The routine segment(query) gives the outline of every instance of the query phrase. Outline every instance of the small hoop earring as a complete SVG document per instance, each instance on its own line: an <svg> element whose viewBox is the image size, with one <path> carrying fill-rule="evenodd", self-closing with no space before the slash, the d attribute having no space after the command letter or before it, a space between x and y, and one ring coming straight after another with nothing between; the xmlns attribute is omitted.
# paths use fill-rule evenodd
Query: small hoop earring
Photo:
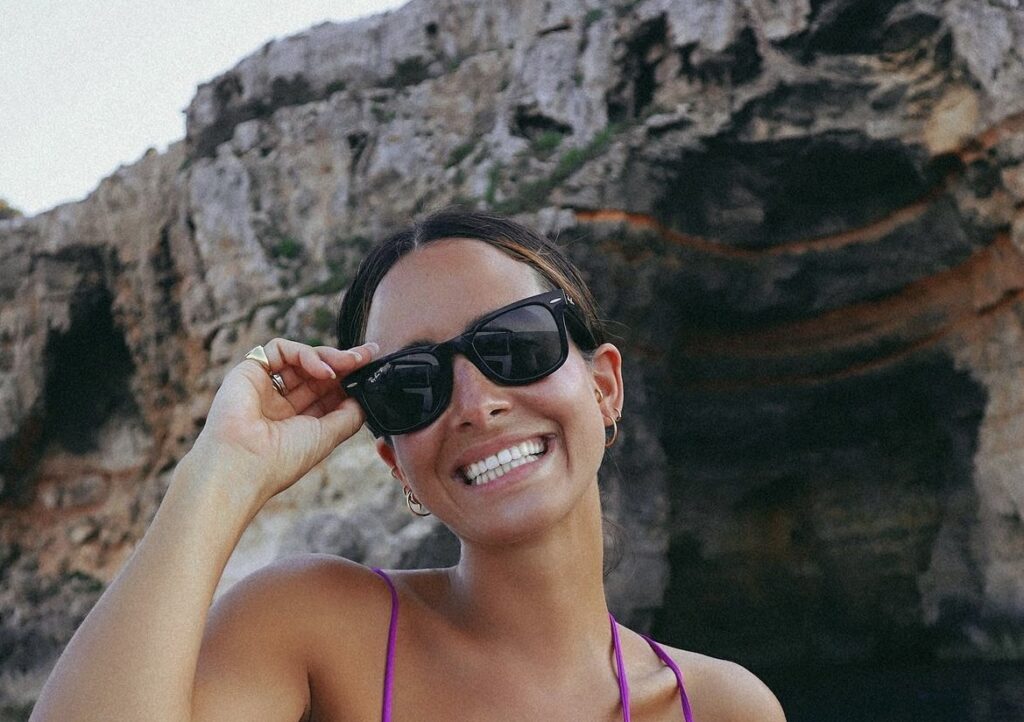
<svg viewBox="0 0 1024 722"><path fill-rule="evenodd" d="M419 500L412 491L409 486L405 485L403 489L407 506L410 512L416 516L421 517L426 517L432 515Z"/></svg>
<svg viewBox="0 0 1024 722"><path fill-rule="evenodd" d="M610 418L613 430L610 438L606 439L605 448L610 448L616 442L619 432L617 422L622 419L621 412L617 411L615 417L602 417L605 418ZM603 402L604 396L599 388L595 388L595 395L599 405Z"/></svg>
<svg viewBox="0 0 1024 722"><path fill-rule="evenodd" d="M409 486L403 482L403 492L408 509L413 514L420 517L430 516L431 514L415 495ZM392 477L401 482L402 480L397 468L392 466L391 471Z"/></svg>
<svg viewBox="0 0 1024 722"><path fill-rule="evenodd" d="M604 446L608 448L612 447L615 443L619 434L619 430L617 424L617 418L611 417L612 429L613 429L612 434L610 438L606 439Z"/></svg>

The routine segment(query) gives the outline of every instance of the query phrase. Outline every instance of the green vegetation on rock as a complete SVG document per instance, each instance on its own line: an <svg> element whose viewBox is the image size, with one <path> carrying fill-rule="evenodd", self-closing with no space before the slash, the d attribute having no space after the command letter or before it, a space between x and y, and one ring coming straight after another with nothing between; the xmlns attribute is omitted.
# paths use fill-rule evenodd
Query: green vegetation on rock
<svg viewBox="0 0 1024 722"><path fill-rule="evenodd" d="M484 199L488 205L495 205L497 189L500 182L503 170L503 165L499 162L495 162L488 172L488 185L486 190Z"/></svg>
<svg viewBox="0 0 1024 722"><path fill-rule="evenodd" d="M601 8L592 8L585 14L583 23L585 31L592 25L600 20L604 15L604 10Z"/></svg>
<svg viewBox="0 0 1024 722"><path fill-rule="evenodd" d="M625 125L611 124L598 133L582 148L570 148L561 155L553 171L547 177L520 185L516 195L495 204L494 197L499 177L492 177L493 190L489 184L488 195L484 198L494 211L505 214L514 214L537 209L545 204L552 190L570 177L589 161L599 156L607 150L615 136L623 130Z"/></svg>
<svg viewBox="0 0 1024 722"><path fill-rule="evenodd" d="M313 314L312 324L315 329L320 332L325 333L329 331L334 327L335 319L333 312L325 307L317 307Z"/></svg>
<svg viewBox="0 0 1024 722"><path fill-rule="evenodd" d="M302 246L296 239L291 236L282 234L277 241L270 249L271 256L276 259L295 259L301 254Z"/></svg>
<svg viewBox="0 0 1024 722"><path fill-rule="evenodd" d="M414 56L397 62L394 66L394 72L385 84L395 88L399 88L419 84L430 77L428 67L422 58L418 56Z"/></svg>
<svg viewBox="0 0 1024 722"><path fill-rule="evenodd" d="M551 155L554 151L561 143L564 137L563 133L553 130L549 130L540 134L533 139L531 143L531 149L538 157L545 158Z"/></svg>
<svg viewBox="0 0 1024 722"><path fill-rule="evenodd" d="M451 167L457 165L468 156L470 155L476 146L478 139L474 138L462 143L454 148L449 155L446 165L446 167Z"/></svg>

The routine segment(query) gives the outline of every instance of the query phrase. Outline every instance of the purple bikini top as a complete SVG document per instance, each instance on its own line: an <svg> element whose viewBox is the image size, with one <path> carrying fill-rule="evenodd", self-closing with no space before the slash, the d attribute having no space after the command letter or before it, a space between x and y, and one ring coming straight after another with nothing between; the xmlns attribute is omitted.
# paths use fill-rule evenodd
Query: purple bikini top
<svg viewBox="0 0 1024 722"><path fill-rule="evenodd" d="M379 568L372 569L386 582L390 591L392 603L388 636L381 722L392 722L392 694L394 675L395 653L399 607L399 599L394 584L388 575ZM613 616L609 614L620 695L623 722L631 722L629 695L629 688L621 652L618 629L618 625ZM685 690L682 672L672 658L651 638L641 634L658 657L672 670L675 675L685 722L693 722L692 712Z"/></svg>

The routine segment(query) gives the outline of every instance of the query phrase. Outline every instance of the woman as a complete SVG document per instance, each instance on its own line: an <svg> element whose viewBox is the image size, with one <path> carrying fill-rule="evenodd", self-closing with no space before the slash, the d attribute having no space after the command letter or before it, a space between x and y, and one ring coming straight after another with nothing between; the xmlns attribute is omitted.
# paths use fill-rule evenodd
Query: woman
<svg viewBox="0 0 1024 722"><path fill-rule="evenodd" d="M177 468L158 514L130 562L104 594L63 653L34 712L33 720L684 720L784 720L772 692L741 666L657 645L609 620L602 582L602 533L597 474L607 442L613 442L625 398L619 349L605 342L592 300L578 273L551 243L518 224L486 215L448 210L380 243L363 263L345 298L339 318L340 350L275 339L231 370L215 398L204 430ZM451 569L381 572L334 557L312 556L278 562L234 586L206 615L220 574L243 529L268 499L289 486L365 423L377 435L376 449L404 491L411 511L436 515L461 539L461 561Z"/></svg>

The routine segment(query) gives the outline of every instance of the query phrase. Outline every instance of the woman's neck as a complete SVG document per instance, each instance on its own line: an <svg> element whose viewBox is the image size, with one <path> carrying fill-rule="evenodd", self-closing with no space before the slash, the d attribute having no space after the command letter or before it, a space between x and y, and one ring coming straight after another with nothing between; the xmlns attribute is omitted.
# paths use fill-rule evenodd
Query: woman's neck
<svg viewBox="0 0 1024 722"><path fill-rule="evenodd" d="M460 562L451 572L450 580L454 617L467 633L514 654L521 651L535 661L548 658L555 667L564 658L577 659L589 653L607 654L610 635L603 583L603 532L598 488L595 482L576 506L564 519L538 536L511 546L487 547L464 542Z"/></svg>

